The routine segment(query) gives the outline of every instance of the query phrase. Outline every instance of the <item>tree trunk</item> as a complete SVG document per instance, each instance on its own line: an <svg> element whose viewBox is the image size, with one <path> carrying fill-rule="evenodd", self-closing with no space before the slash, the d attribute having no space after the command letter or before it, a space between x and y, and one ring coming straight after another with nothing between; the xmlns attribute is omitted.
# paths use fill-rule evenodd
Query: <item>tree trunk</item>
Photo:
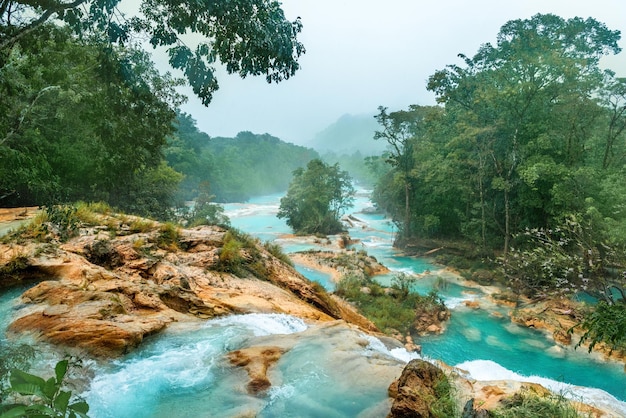
<svg viewBox="0 0 626 418"><path fill-rule="evenodd" d="M411 228L410 221L411 214L410 211L410 189L408 181L405 181L405 214L404 218L405 232L404 230L405 239L408 239L410 234L410 226Z"/></svg>
<svg viewBox="0 0 626 418"><path fill-rule="evenodd" d="M508 255L510 235L510 209L509 194L508 187L504 189L505 209L505 234L503 254L503 260L506 265Z"/></svg>

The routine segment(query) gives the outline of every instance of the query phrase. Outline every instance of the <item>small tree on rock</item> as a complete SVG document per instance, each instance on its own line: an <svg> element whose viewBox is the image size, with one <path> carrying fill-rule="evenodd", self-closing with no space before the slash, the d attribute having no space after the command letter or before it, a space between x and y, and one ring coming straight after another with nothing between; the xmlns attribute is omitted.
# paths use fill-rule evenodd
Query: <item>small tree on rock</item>
<svg viewBox="0 0 626 418"><path fill-rule="evenodd" d="M346 171L341 171L338 164L329 165L318 159L314 159L309 162L306 169L300 168L294 171L294 177L289 186L286 196L281 199L278 218L285 218L287 223L297 234L334 234L342 231L343 227L340 221L340 217L346 209L353 205L355 191L352 183L352 179Z"/></svg>

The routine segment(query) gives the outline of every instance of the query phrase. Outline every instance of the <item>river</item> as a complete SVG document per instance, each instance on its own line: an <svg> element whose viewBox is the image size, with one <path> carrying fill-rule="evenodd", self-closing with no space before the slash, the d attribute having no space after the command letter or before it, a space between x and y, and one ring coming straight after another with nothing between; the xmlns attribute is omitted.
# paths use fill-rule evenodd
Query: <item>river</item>
<svg viewBox="0 0 626 418"><path fill-rule="evenodd" d="M82 395L91 406L90 416L94 418L155 417L312 417L362 418L383 416L388 409L387 380L368 377L368 367L399 367L415 355L400 349L389 350L377 339L353 332L313 327L294 317L275 314L252 314L235 316L189 325L175 324L160 334L147 338L140 348L130 354L110 363L85 362L84 367L91 383ZM610 405L626 416L626 376L621 365L596 360L584 352L561 349L543 334L510 323L502 307L503 318L497 318L483 310L472 310L465 307L462 301L481 298L480 292L452 283L441 293L454 314L447 330L443 335L422 338L419 342L426 358L438 359L467 371L468 375L480 380L507 379L537 382L567 396L599 405ZM359 249L364 249L395 272L422 273L429 271L413 290L427 292L439 275L446 277L439 267L423 259L402 256L392 246L394 231L392 224L381 215L361 212L370 204L366 193L360 193L352 213L359 221L350 231L351 236L360 240ZM316 247L311 241L283 237L291 232L284 222L276 218L280 194L256 198L245 204L226 204L225 209L233 226L261 239L279 242L287 253ZM266 396L251 396L245 391L246 376L244 371L230 367L223 358L227 352L254 344L281 344L291 338L291 347L276 366L279 372ZM0 296L1 325L4 329L21 306L17 302L18 290ZM332 290L329 275L298 266L302 273ZM390 275L378 278L383 282L392 280Z"/></svg>
<svg viewBox="0 0 626 418"><path fill-rule="evenodd" d="M462 302L466 300L481 300L481 292L475 288L465 288L452 281L440 291L448 307L453 310L452 318L445 334L420 338L418 342L422 347L422 355L431 358L438 359L467 371L475 378L482 380L509 379L539 383L569 397L586 400L599 404L618 405L626 417L626 375L623 364L608 362L587 353L585 349L574 350L561 347L543 333L514 324L508 319L506 307L491 307L502 315L495 316L485 310L467 308ZM361 190L357 195L354 208L349 211L358 221L349 231L350 236L360 240L359 249L364 249L393 271L420 274L424 277L416 286L415 290L426 294L438 277L446 278L446 273L440 266L434 265L425 259L404 256L392 246L394 238L394 228L391 222L382 215L363 210L371 207L367 191ZM279 206L280 194L256 198L245 204L227 204L225 208L233 226L264 240L273 240L280 243L288 253L316 247L305 240L280 238L292 232L288 226L275 217ZM318 272L311 272L299 265L299 271L312 280L318 280L332 291L332 284L328 285L328 277ZM377 278L384 284L388 285L393 274Z"/></svg>

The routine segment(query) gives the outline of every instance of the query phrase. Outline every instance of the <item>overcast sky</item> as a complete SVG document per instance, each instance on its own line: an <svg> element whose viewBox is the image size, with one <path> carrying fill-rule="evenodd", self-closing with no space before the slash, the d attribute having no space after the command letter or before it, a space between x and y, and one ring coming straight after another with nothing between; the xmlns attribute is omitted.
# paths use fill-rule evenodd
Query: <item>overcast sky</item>
<svg viewBox="0 0 626 418"><path fill-rule="evenodd" d="M190 101L182 108L197 120L199 128L211 136L234 136L240 131L247 130L256 133L269 133L289 142L305 143L344 114L375 114L379 104L397 110L415 104L425 105L434 104L434 97L425 87L428 76L450 64L460 64L456 54L463 53L472 57L482 43L493 42L501 26L509 20L529 18L538 13L553 13L564 18L591 17L622 33L621 47L626 50L626 0L300 0L283 0L283 9L289 21L301 16L304 27L300 37L307 51L300 61L302 67L293 78L278 84L267 84L263 78L242 79L224 74L218 76L220 87L209 107L205 107L189 93ZM603 61L604 66L614 70L626 78L626 51Z"/></svg>

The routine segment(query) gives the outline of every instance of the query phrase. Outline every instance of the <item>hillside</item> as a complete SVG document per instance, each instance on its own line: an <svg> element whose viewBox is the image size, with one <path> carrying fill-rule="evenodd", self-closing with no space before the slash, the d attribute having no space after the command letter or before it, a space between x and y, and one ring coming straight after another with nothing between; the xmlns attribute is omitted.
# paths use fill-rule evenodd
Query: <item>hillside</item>
<svg viewBox="0 0 626 418"><path fill-rule="evenodd" d="M385 141L376 141L373 139L375 130L379 129L378 124L372 115L358 115L344 114L335 122L320 132L306 145L316 150L321 153L333 152L339 155L344 154L352 154L358 151L364 156L375 155L382 153L386 147Z"/></svg>

